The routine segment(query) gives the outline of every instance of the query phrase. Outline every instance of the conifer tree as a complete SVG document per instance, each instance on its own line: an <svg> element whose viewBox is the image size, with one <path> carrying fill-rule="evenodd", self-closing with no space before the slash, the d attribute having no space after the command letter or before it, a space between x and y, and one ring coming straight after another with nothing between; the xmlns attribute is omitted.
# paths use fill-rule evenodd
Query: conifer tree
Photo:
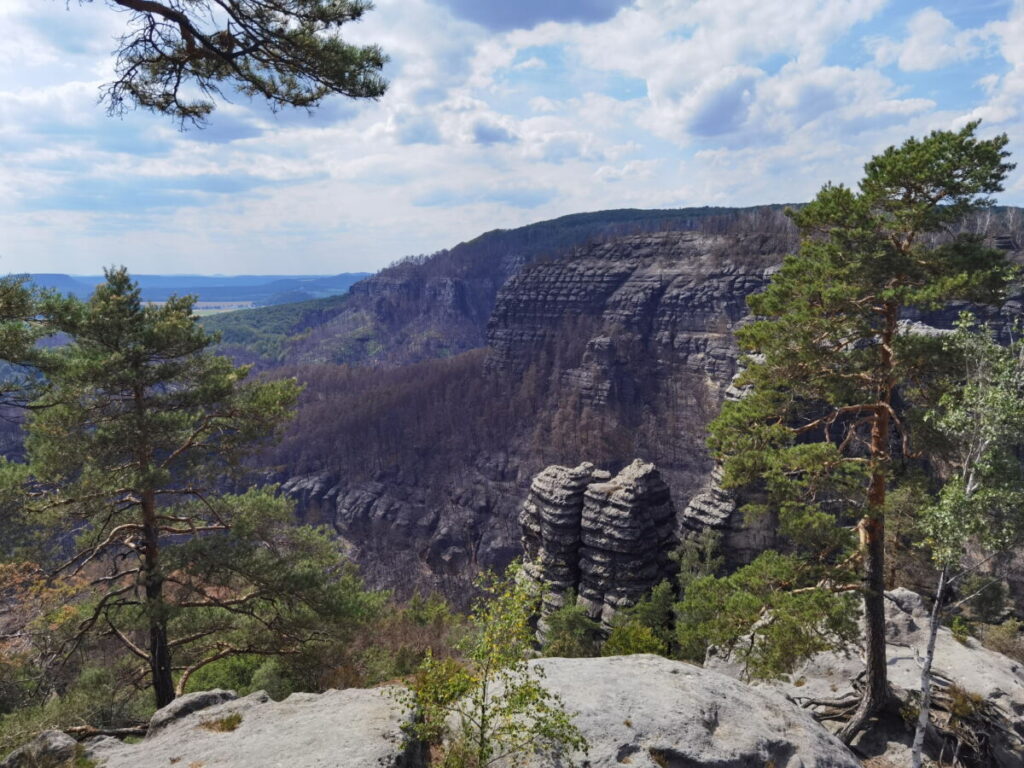
<svg viewBox="0 0 1024 768"><path fill-rule="evenodd" d="M1000 252L985 246L982 238L956 229L968 214L989 205L1013 165L1007 162L1006 135L979 140L974 121L958 131L936 131L923 138L913 138L870 159L857 189L827 183L810 204L791 214L802 236L799 253L788 256L764 292L748 298L752 313L760 318L737 333L747 367L740 383L751 388L744 400L726 404L712 427L711 450L724 464L727 485L762 485L768 510L778 513L782 532L809 543L815 564L843 562L843 538L834 534L837 522L856 521L865 626L866 679L860 706L839 735L849 742L888 700L884 607L885 572L884 517L894 458L912 451L912 435L900 411L900 392L938 366L943 355L935 339L904 331L907 310L933 310L955 300L997 301L1011 271ZM824 578L822 588L841 586Z"/></svg>
<svg viewBox="0 0 1024 768"><path fill-rule="evenodd" d="M48 321L70 339L46 360L47 390L34 404L25 442L29 463L7 479L29 488L26 512L37 525L48 524L55 533L49 540L66 543L73 533L72 552L56 573L85 577L89 585L67 641L72 648L95 633L110 636L146 663L157 706L169 704L196 668L234 653L264 654L295 647L316 634L315 617L330 615L358 585L353 572L344 577L342 594L332 591L330 575L340 569L336 549L315 532L292 529L290 512L285 502L259 490L234 497L223 492L239 461L287 417L299 391L294 380L246 381L248 370L210 352L215 339L196 322L190 297L172 298L161 306L147 305L124 269L112 270L88 301L60 300L49 304ZM189 663L173 665L172 652Z"/></svg>
<svg viewBox="0 0 1024 768"><path fill-rule="evenodd" d="M275 110L286 106L311 110L330 94L376 99L385 93L386 83L380 73L387 59L378 46L350 44L339 35L343 25L360 20L373 5L365 0L110 0L109 5L124 14L127 28L115 47L115 80L104 87L103 96L112 114L139 107L170 116L181 123L203 124L214 107L214 98L236 94L262 98Z"/></svg>

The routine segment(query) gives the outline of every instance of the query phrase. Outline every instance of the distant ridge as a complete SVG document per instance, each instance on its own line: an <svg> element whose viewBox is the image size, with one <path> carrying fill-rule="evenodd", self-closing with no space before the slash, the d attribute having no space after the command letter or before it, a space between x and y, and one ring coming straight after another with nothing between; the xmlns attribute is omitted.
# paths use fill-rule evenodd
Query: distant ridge
<svg viewBox="0 0 1024 768"><path fill-rule="evenodd" d="M334 275L249 275L227 276L187 275L132 275L141 287L144 301L164 302L172 295L195 295L199 302L247 303L257 306L262 306L327 297L345 293L351 286L372 273L359 272ZM102 275L72 275L56 273L31 273L26 276L35 285L84 298L88 297L99 283L104 279Z"/></svg>

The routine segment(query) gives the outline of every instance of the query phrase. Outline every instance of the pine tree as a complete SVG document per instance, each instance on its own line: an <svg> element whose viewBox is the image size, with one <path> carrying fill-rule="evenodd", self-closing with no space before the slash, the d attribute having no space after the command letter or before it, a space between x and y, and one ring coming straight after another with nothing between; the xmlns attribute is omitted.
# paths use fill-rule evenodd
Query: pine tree
<svg viewBox="0 0 1024 768"><path fill-rule="evenodd" d="M936 131L921 139L913 138L870 159L857 189L827 183L809 205L791 214L801 234L801 250L787 258L764 292L749 298L750 311L761 318L737 332L739 344L748 355L741 384L752 388L744 400L726 404L712 428L711 450L724 462L726 483L733 486L760 483L766 494L766 508L778 513L782 532L813 543L815 563L841 562L843 538L832 533L836 520L855 519L860 541L867 674L861 704L840 735L849 742L888 700L884 615L884 513L894 457L911 450L911 434L900 414L899 389L927 374L943 357L934 339L905 332L901 322L908 310L934 310L954 300L997 300L1011 272L1001 253L985 246L980 236L956 231L964 217L988 205L1013 165L1007 162L1006 135L984 140L976 138L977 121L958 131Z"/></svg>
<svg viewBox="0 0 1024 768"><path fill-rule="evenodd" d="M211 0L111 0L111 6L124 12L127 28L115 48L115 80L104 87L103 96L112 114L136 107L171 116L183 126L187 123L202 125L214 107L214 98L233 93L262 98L275 110L284 107L314 109L328 95L339 94L352 98L379 98L387 86L380 72L388 59L377 45L353 45L340 38L341 26L359 20L373 5L365 0L237 0L227 3Z"/></svg>
<svg viewBox="0 0 1024 768"><path fill-rule="evenodd" d="M234 653L258 654L293 649L316 632L311 612L331 615L329 577L340 569L336 548L315 532L292 529L289 505L260 490L233 497L222 491L242 460L288 416L299 390L294 380L246 381L248 370L210 352L215 339L197 324L190 297L174 298L159 306L147 305L124 269L112 270L88 301L63 300L50 303L48 323L68 336L70 342L52 351L46 362L48 389L33 405L25 443L29 463L12 479L29 488L26 510L36 525L49 524L53 542L75 541L58 574L86 576L89 584L67 644L73 649L95 633L109 635L146 663L157 706L165 706L180 692L193 669ZM173 665L172 652L189 663ZM340 579L352 588L354 573Z"/></svg>

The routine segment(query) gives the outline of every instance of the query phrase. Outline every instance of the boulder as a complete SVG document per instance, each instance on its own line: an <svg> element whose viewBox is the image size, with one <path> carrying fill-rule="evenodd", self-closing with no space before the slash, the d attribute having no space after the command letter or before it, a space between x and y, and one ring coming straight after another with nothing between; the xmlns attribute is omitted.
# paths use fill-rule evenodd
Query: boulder
<svg viewBox="0 0 1024 768"><path fill-rule="evenodd" d="M208 690L186 694L178 697L168 705L160 709L151 717L146 738L151 738L170 723L204 709L237 699L237 694L233 691L218 689Z"/></svg>
<svg viewBox="0 0 1024 768"><path fill-rule="evenodd" d="M0 768L67 768L72 765L77 753L78 745L74 739L61 731L51 730L42 733L34 739L11 753L0 763Z"/></svg>
<svg viewBox="0 0 1024 768"><path fill-rule="evenodd" d="M321 694L294 694L277 703L262 692L216 704L164 721L161 727L139 744L125 744L113 739L98 739L86 745L85 755L104 768L137 768L174 765L231 768L424 768L422 752L414 745L406 746L402 727L409 719L389 688L332 690Z"/></svg>
<svg viewBox="0 0 1024 768"><path fill-rule="evenodd" d="M685 663L651 655L575 659L547 658L530 662L544 669L543 685L561 699L590 745L585 764L593 768L742 768L770 766L777 768L860 768L856 756L808 714L774 692L758 690L725 675ZM530 768L554 768L534 761ZM576 762L581 764L585 756L577 755Z"/></svg>

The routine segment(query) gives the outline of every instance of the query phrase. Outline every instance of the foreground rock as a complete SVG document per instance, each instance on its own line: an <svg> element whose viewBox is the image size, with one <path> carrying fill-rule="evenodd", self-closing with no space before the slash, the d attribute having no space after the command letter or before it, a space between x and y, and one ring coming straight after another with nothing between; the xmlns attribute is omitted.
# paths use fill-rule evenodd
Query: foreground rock
<svg viewBox="0 0 1024 768"><path fill-rule="evenodd" d="M71 763L77 755L78 746L75 740L61 731L46 731L10 754L0 764L0 768L63 768Z"/></svg>
<svg viewBox="0 0 1024 768"><path fill-rule="evenodd" d="M733 678L692 665L650 655L599 658L534 660L530 664L544 668L543 685L560 696L591 747L587 756L577 755L574 765L592 768L764 768L856 768L859 764L852 753L804 711L775 692L757 690ZM189 697L153 716L158 726L139 744L126 744L108 736L85 742L84 756L104 768L143 768L167 766L214 768L426 768L426 754L404 744L401 727L408 719L392 695L394 689L349 689L318 694L295 694L281 702L273 702L262 692L226 701L231 692L217 691ZM10 757L44 742L62 744L67 754L74 754L75 742L61 733L48 733ZM568 768L534 760L529 768ZM35 763L7 763L4 768L38 767Z"/></svg>
<svg viewBox="0 0 1024 768"><path fill-rule="evenodd" d="M934 667L938 699L948 698L950 692L957 697L959 713L933 709L933 720L946 734L931 731L925 750L933 760L944 752L947 760L958 748L949 732L966 734L967 741L959 746L961 757L971 757L967 763L1002 768L1020 768L1024 763L1024 666L1004 655L985 648L972 638L961 644L946 627L939 627ZM920 596L904 588L885 593L889 680L899 698L913 705L920 687L920 660L925 656L930 620L929 612ZM798 702L852 698L856 695L850 683L863 672L864 665L858 653L820 653L792 674L789 682L768 684ZM874 728L854 742L854 748L878 766L909 766L914 722L907 723L898 713L890 713ZM740 672L728 662L711 658L706 664L718 670L736 675ZM983 730L979 751L971 750L969 729Z"/></svg>
<svg viewBox="0 0 1024 768"><path fill-rule="evenodd" d="M732 678L688 664L650 655L581 659L542 659L531 663L544 668L544 686L561 697L591 746L586 762L592 768L702 768L744 768L766 766L778 768L857 768L860 764L852 753L809 715L780 696L752 688ZM533 763L531 768L553 768Z"/></svg>
<svg viewBox="0 0 1024 768"><path fill-rule="evenodd" d="M165 708L153 717L161 725L139 744L126 744L112 738L98 738L86 744L86 756L105 768L138 768L173 765L230 768L420 768L425 764L415 748L405 748L401 727L407 719L387 688L334 690L321 694L295 694L280 702L274 702L263 692L220 703L225 692L212 692L177 710L177 716L169 716ZM203 700L214 704L194 711L191 706Z"/></svg>

